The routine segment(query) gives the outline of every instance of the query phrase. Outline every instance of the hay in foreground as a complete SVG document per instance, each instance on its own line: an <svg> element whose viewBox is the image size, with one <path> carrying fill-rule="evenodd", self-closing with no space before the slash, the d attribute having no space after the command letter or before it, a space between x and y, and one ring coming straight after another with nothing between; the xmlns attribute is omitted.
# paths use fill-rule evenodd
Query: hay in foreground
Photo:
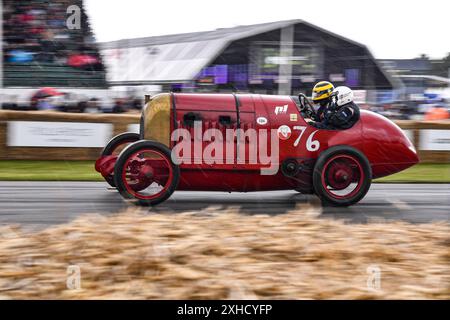
<svg viewBox="0 0 450 320"><path fill-rule="evenodd" d="M56 226L36 233L26 233L15 227L0 227L0 298L69 299L255 299L413 299L417 298L450 299L450 228L448 223L411 224L402 222L380 222L365 224L351 224L318 217L319 209L304 207L282 215L244 215L233 209L222 210L209 208L201 212L146 214L137 210L110 217L88 215L65 225Z"/></svg>

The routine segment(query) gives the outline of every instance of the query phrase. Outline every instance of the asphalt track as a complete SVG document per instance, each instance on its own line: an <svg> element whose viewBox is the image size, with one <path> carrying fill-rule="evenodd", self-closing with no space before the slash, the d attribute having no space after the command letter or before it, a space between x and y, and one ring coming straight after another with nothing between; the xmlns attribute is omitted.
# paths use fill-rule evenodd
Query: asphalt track
<svg viewBox="0 0 450 320"><path fill-rule="evenodd" d="M134 206L122 200L121 196L114 190L108 190L105 182L13 182L1 181L0 186L0 225L19 224L25 227L38 228L68 222L83 214L94 213L105 215L110 215ZM344 219L354 223L369 223L380 219L391 220L399 220L415 223L424 223L434 221L450 221L450 184L373 184L368 194L359 204L345 208L323 208L320 217L327 219ZM202 192L175 192L170 199L154 208L146 209L149 214L171 211L177 212L197 210L211 206L224 208L229 206L240 207L242 214L282 214L294 208L298 204L309 203L313 205L321 206L316 196L302 195L294 191L272 191L270 192L236 193Z"/></svg>

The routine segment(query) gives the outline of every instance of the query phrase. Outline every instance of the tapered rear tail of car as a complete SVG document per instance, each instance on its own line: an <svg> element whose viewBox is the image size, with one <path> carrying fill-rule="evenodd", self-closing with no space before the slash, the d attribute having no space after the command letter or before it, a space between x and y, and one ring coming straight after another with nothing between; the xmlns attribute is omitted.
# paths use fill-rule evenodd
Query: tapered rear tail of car
<svg viewBox="0 0 450 320"><path fill-rule="evenodd" d="M371 165L373 178L378 178L399 172L419 163L419 158L413 144L408 138L401 128L388 119L380 115L366 111L362 111L363 131L363 150Z"/></svg>

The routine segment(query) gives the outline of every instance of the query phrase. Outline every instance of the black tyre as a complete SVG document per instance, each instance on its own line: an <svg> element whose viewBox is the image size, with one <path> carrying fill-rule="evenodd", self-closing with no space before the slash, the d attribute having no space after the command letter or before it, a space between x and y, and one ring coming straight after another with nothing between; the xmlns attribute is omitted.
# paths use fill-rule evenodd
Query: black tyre
<svg viewBox="0 0 450 320"><path fill-rule="evenodd" d="M366 194L370 187L372 174L370 164L365 155L353 147L345 146L334 146L323 152L319 157L315 165L313 175L313 184L315 192L319 197L324 205L339 206L349 206L354 204L361 200Z"/></svg>
<svg viewBox="0 0 450 320"><path fill-rule="evenodd" d="M157 205L169 198L176 189L178 185L180 174L179 166L172 162L170 149L160 143L147 140L142 140L129 145L123 150L119 156L116 163L114 173L114 181L117 189L124 198L132 200L140 205L149 206Z"/></svg>
<svg viewBox="0 0 450 320"><path fill-rule="evenodd" d="M135 142L139 140L140 138L139 134L137 133L126 132L118 135L112 138L105 147L102 151L101 156L109 156L115 154L119 155L119 154L123 149L127 145ZM116 187L114 180L114 175L109 175L104 177L107 183L112 187Z"/></svg>

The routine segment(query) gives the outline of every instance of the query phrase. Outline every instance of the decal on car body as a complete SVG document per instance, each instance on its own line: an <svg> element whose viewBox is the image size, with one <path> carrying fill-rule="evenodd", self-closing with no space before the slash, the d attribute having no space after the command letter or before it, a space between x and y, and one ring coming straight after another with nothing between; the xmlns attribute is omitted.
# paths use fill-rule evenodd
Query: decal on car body
<svg viewBox="0 0 450 320"><path fill-rule="evenodd" d="M276 106L274 111L276 115L282 114L286 114L288 109L288 105L286 104L287 105L280 106Z"/></svg>
<svg viewBox="0 0 450 320"><path fill-rule="evenodd" d="M257 124L262 125L264 125L268 123L268 122L267 118L263 117L258 117L256 120Z"/></svg>
<svg viewBox="0 0 450 320"><path fill-rule="evenodd" d="M283 125L279 127L277 131L279 139L284 140L285 140L289 139L291 135L291 131L290 127L286 125Z"/></svg>

